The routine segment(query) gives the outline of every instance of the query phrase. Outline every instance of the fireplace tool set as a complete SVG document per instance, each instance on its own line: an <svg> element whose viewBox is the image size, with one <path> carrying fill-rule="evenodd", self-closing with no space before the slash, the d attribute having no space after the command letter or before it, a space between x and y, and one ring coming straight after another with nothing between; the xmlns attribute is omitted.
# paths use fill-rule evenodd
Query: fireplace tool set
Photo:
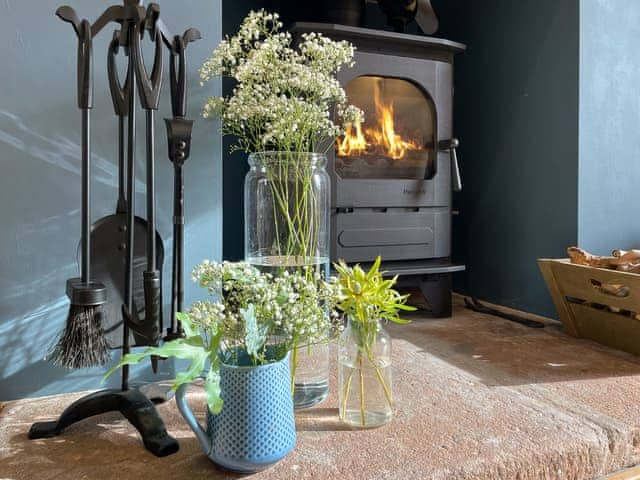
<svg viewBox="0 0 640 480"><path fill-rule="evenodd" d="M62 6L55 12L59 18L72 25L78 39L77 74L78 106L81 110L82 140L82 221L79 254L81 276L67 281L67 291L71 304L66 326L50 355L54 363L71 369L102 365L110 359L109 349L121 349L122 355L129 353L132 346L156 346L161 339L163 331L161 270L164 259L164 246L156 228L155 195L155 112L158 108L163 72L164 49L168 48L170 68L169 75L173 118L165 120L167 130L169 157L174 166L174 197L171 319L164 340L172 340L182 335L175 313L182 309L183 295L184 164L190 153L192 122L186 118L186 66L185 51L188 44L200 38L199 32L191 27L181 37L170 34L160 17L160 7L154 2L144 8L142 0L124 0L123 5L112 5L92 24L86 19L80 20L72 7ZM107 51L107 74L115 114L118 120L118 198L115 214L103 218L91 225L90 211L91 145L91 112L93 105L93 38L112 22L117 25ZM109 411L120 411L141 434L145 447L156 456L170 455L178 450L179 445L168 433L153 404L140 390L129 388L129 368L122 368L122 388L99 391L82 398L70 405L56 421L34 423L29 432L29 439L55 437L74 422ZM136 96L146 114L146 220L135 215ZM146 37L153 43L154 57L150 75L145 65L141 43ZM127 57L126 79L121 82L115 60L121 50ZM157 370L158 358L152 360L153 371Z"/></svg>

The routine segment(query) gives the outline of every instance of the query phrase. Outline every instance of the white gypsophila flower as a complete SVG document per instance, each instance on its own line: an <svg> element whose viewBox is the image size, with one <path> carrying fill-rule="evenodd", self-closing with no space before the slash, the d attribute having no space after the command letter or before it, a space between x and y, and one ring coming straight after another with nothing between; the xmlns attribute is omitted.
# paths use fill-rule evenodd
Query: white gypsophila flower
<svg viewBox="0 0 640 480"><path fill-rule="evenodd" d="M205 102L202 113L204 117L218 116L222 119L222 133L237 135L238 142L235 148L251 152L267 150L294 151L315 151L315 146L324 140L336 138L344 132L345 125L355 122L361 114L358 109L347 104L346 94L335 77L342 65L352 65L354 47L346 41L337 42L316 33L303 34L297 48L293 48L293 40L289 32L282 32L278 16L261 10L249 13L234 36L225 38L199 71L202 84L215 76L226 76L235 80L237 86L229 97L212 97ZM333 106L339 123L335 123L329 115Z"/></svg>
<svg viewBox="0 0 640 480"><path fill-rule="evenodd" d="M326 341L328 331L338 331L339 322L335 314L335 303L337 288L336 282L324 282L320 274L311 267L284 272L277 277L261 272L249 264L228 262L218 263L205 261L193 269L192 278L216 297L216 301L195 302L188 312L194 323L206 331L222 332L225 348L247 347L247 324L244 316L250 305L260 331L266 332L264 348L268 337L277 337L289 349L304 344Z"/></svg>
<svg viewBox="0 0 640 480"><path fill-rule="evenodd" d="M211 329L213 324L221 322L224 317L224 305L218 302L214 303L209 301L200 301L194 303L189 310L188 314L193 322L200 327L205 330Z"/></svg>

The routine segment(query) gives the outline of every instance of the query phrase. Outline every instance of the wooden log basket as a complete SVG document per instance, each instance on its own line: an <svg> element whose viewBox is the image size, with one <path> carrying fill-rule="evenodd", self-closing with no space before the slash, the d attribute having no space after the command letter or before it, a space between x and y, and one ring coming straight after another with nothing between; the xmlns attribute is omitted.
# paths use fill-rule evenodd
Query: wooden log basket
<svg viewBox="0 0 640 480"><path fill-rule="evenodd" d="M623 251L615 250L611 256L597 256L572 246L568 251L569 259L539 259L538 263L566 332L576 337L587 338L609 346L635 354L640 356L640 250Z"/></svg>

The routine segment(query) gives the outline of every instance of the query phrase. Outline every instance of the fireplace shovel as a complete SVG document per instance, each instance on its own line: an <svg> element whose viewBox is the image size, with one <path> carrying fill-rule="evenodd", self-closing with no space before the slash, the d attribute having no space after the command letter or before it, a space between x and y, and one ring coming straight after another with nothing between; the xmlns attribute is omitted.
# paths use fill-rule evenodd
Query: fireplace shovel
<svg viewBox="0 0 640 480"><path fill-rule="evenodd" d="M156 256L157 246L162 242L157 240L155 232L155 150L154 115L159 105L159 97L162 83L163 63L163 46L161 33L157 27L159 16L159 7L155 4L150 4L147 10L147 19L140 35L134 35L130 43L131 49L134 53L137 84L141 104L146 113L146 180L147 220L148 224L147 237L147 264L143 276L145 307L145 315L144 324L153 334L152 343L157 344L163 329L162 314L162 303L161 274ZM146 72L141 46L141 38L146 26L150 39L155 42L155 49L154 60L151 75ZM157 358L152 357L153 372L157 371Z"/></svg>
<svg viewBox="0 0 640 480"><path fill-rule="evenodd" d="M123 253L126 248L128 206L125 197L125 139L126 135L125 118L129 114L128 97L132 92L128 79L123 87L117 74L116 57L120 43L119 32L115 32L114 37L109 47L108 60L108 78L115 113L118 117L118 155L119 159L118 176L118 197L116 213L103 218L94 223L91 233L92 259L93 276L107 287L109 302L105 307L108 311L110 319L120 319L126 284L126 264ZM134 223L133 299L136 306L144 305L143 273L147 265L147 240L150 227L145 219L135 216ZM145 318L144 322L130 325L136 346L156 345L158 333L156 320L149 324ZM121 322L117 321L109 327L105 326L107 338L110 348L119 348L122 344ZM156 232L156 252L155 256L157 265L162 265L164 258L164 249L160 235ZM143 308L134 308L134 321L142 314ZM132 142L130 131L128 141Z"/></svg>

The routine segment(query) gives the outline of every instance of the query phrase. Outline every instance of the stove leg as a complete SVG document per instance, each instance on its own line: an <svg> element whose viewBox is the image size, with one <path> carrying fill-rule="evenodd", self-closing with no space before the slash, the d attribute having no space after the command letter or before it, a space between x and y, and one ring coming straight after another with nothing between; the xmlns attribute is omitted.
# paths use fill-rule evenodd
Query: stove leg
<svg viewBox="0 0 640 480"><path fill-rule="evenodd" d="M420 291L427 301L430 306L430 317L439 318L451 317L452 313L452 277L450 273L442 273L440 274L425 275L420 277L419 284Z"/></svg>

